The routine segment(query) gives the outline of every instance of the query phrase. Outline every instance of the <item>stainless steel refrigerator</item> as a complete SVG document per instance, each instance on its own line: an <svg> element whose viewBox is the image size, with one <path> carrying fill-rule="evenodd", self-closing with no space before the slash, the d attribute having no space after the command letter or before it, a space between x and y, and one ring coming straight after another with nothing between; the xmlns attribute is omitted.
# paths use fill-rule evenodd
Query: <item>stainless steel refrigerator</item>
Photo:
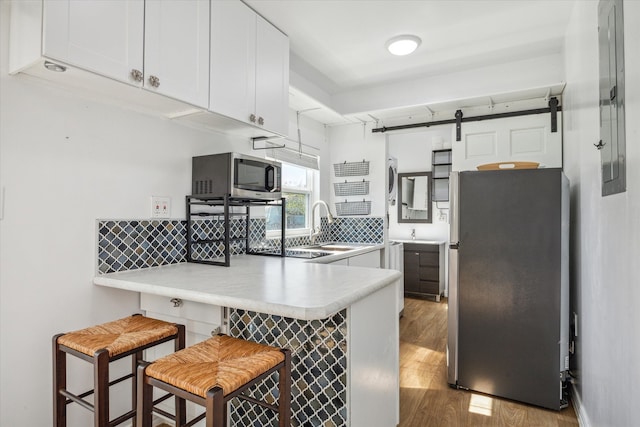
<svg viewBox="0 0 640 427"><path fill-rule="evenodd" d="M557 410L567 405L563 397L563 381L568 370L569 298L568 284L569 184L561 169L522 169L510 170L453 172L450 181L450 258L448 306L448 381L450 385Z"/></svg>

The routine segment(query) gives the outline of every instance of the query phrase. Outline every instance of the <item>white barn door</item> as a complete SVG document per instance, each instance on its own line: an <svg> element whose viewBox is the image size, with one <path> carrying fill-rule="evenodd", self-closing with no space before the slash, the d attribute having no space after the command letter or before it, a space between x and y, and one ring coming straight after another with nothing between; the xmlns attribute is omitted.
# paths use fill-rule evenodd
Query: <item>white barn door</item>
<svg viewBox="0 0 640 427"><path fill-rule="evenodd" d="M476 170L478 165L498 162L521 161L538 162L542 168L562 167L562 115L558 111L558 131L551 133L551 119L548 113L482 121L462 123L461 128L461 141L455 141L455 126L453 130L452 171Z"/></svg>

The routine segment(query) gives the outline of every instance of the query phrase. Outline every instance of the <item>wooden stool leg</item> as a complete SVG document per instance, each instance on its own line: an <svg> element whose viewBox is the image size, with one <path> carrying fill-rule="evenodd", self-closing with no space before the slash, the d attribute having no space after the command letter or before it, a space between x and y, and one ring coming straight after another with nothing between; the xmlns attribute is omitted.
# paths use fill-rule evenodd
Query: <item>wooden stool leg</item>
<svg viewBox="0 0 640 427"><path fill-rule="evenodd" d="M180 427L186 424L186 400L176 395L175 398L175 418L176 426ZM174 348L176 352L185 348L185 326L181 324L176 324L178 331L177 337L174 342Z"/></svg>
<svg viewBox="0 0 640 427"><path fill-rule="evenodd" d="M175 396L175 417L176 427L180 427L186 424L186 403L185 399Z"/></svg>
<svg viewBox="0 0 640 427"><path fill-rule="evenodd" d="M147 379L145 373L145 369L151 363L142 361L139 364L137 368L137 392L139 396L137 401L136 416L137 427L152 427L152 422L153 392L153 387L147 383Z"/></svg>
<svg viewBox="0 0 640 427"><path fill-rule="evenodd" d="M94 423L95 427L109 427L109 352L105 349L96 351L94 355Z"/></svg>
<svg viewBox="0 0 640 427"><path fill-rule="evenodd" d="M279 423L279 427L290 427L291 409L290 411L291 393L291 352L287 349L281 350L284 354L285 358L283 367L279 369L279 394L278 405L279 417L278 415Z"/></svg>
<svg viewBox="0 0 640 427"><path fill-rule="evenodd" d="M143 359L143 351L137 351L132 357L132 371L131 371L133 375L132 380L132 409L136 411L137 405L137 386L138 388L137 379L137 369L139 364ZM135 415L132 420L132 427L137 427L137 421Z"/></svg>
<svg viewBox="0 0 640 427"><path fill-rule="evenodd" d="M59 392L66 389L66 353L60 350L60 347L58 343L58 338L65 334L59 334L53 337L53 411L54 427L66 427L66 397Z"/></svg>
<svg viewBox="0 0 640 427"><path fill-rule="evenodd" d="M214 387L207 392L206 401L206 416L205 427L226 427L225 420L225 402L222 388L218 387Z"/></svg>
<svg viewBox="0 0 640 427"><path fill-rule="evenodd" d="M181 324L176 324L175 326L177 327L178 331L176 339L174 341L174 348L176 352L185 348L185 326Z"/></svg>

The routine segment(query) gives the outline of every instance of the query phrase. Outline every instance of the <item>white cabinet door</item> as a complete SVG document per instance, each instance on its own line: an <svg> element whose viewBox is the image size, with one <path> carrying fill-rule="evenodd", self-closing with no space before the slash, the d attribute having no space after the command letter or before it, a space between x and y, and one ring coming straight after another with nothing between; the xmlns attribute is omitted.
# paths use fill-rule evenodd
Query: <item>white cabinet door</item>
<svg viewBox="0 0 640 427"><path fill-rule="evenodd" d="M562 152L561 113L558 113L558 132L551 132L551 123L550 114L540 114L484 121L462 123L462 136L461 141L455 141L455 133L453 137L452 164L452 171L476 170L477 166L489 163L515 161L528 161L540 163L541 168L562 167Z"/></svg>
<svg viewBox="0 0 640 427"><path fill-rule="evenodd" d="M187 345L192 345L220 332L222 328L223 316L223 310L221 306L212 305L190 301L180 301L176 306L171 298L167 297L142 293L140 297L140 308L150 316L185 325L187 336Z"/></svg>
<svg viewBox="0 0 640 427"><path fill-rule="evenodd" d="M105 1L97 0L58 0L44 2L43 55L88 70L128 83L139 85L131 76L131 71L135 69L143 72L143 48L144 0Z"/></svg>
<svg viewBox="0 0 640 427"><path fill-rule="evenodd" d="M144 88L205 108L208 108L209 82L209 0L158 0L146 2L145 11Z"/></svg>
<svg viewBox="0 0 640 427"><path fill-rule="evenodd" d="M288 135L288 98L289 76L289 38L258 15L257 20L257 43L255 111L260 125L266 129L284 135Z"/></svg>
<svg viewBox="0 0 640 427"><path fill-rule="evenodd" d="M256 45L256 13L239 1L213 1L211 5L211 45L210 68L210 98L209 109L213 111L246 123L250 123L250 117L255 111L256 59L255 55Z"/></svg>
<svg viewBox="0 0 640 427"><path fill-rule="evenodd" d="M348 265L351 266L361 267L380 268L380 250L369 252L359 255L348 258Z"/></svg>
<svg viewBox="0 0 640 427"><path fill-rule="evenodd" d="M287 37L240 1L213 1L211 8L211 51L210 74L210 110L241 121L284 135L288 133L289 42Z"/></svg>

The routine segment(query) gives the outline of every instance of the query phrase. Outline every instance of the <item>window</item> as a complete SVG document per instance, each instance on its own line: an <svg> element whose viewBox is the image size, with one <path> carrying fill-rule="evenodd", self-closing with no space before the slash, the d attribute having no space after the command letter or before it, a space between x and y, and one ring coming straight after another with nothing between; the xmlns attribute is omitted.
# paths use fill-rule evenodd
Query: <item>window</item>
<svg viewBox="0 0 640 427"><path fill-rule="evenodd" d="M282 162L282 193L286 200L286 234L291 235L309 233L310 219L309 213L313 197L313 180L315 172L311 169ZM276 233L280 231L281 223L280 217L281 213L280 207L266 207L266 225L267 235L275 236Z"/></svg>

